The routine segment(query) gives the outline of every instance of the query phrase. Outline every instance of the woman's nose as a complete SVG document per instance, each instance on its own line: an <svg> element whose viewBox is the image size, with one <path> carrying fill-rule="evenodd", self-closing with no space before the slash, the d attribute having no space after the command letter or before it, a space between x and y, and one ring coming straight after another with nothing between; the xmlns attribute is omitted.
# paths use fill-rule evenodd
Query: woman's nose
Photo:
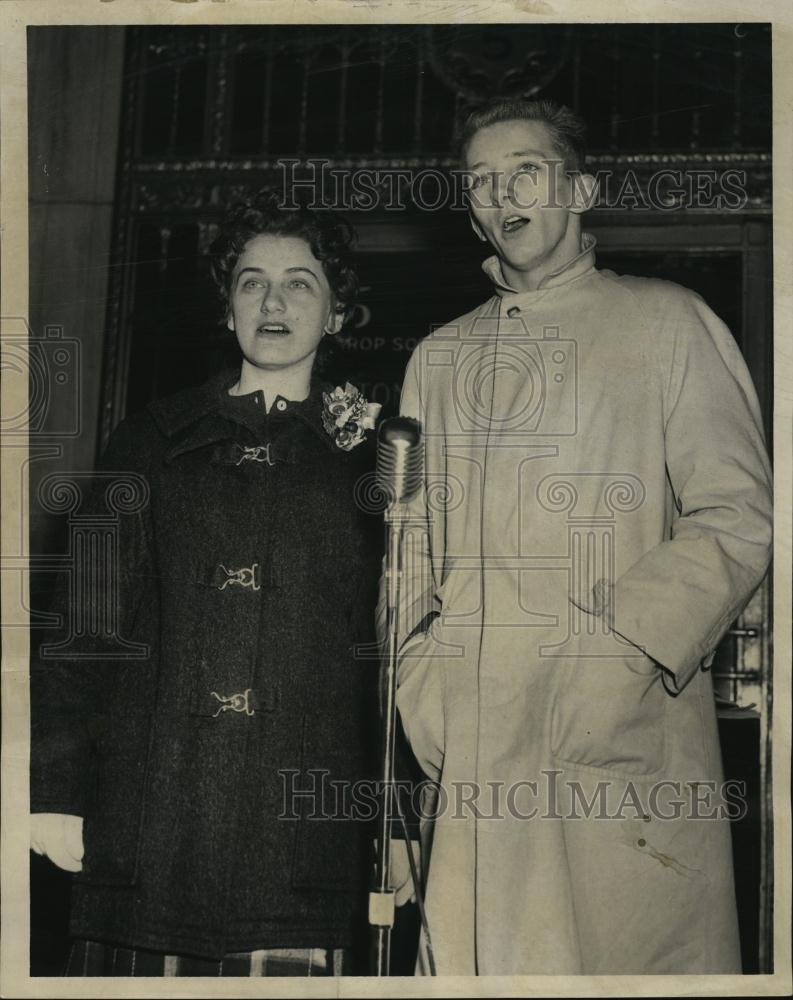
<svg viewBox="0 0 793 1000"><path fill-rule="evenodd" d="M261 301L260 311L267 313L283 311L284 307L284 302L279 290L274 286L271 285L266 289Z"/></svg>

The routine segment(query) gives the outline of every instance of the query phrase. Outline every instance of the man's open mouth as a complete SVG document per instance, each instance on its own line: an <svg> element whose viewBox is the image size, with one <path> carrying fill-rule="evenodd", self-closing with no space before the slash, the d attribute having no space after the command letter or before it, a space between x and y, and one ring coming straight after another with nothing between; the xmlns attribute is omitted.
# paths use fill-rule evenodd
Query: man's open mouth
<svg viewBox="0 0 793 1000"><path fill-rule="evenodd" d="M502 221L502 230L506 233L511 233L515 232L529 224L530 220L527 218L521 217L517 215L511 215Z"/></svg>
<svg viewBox="0 0 793 1000"><path fill-rule="evenodd" d="M287 336L290 332L289 327L282 323L264 323L257 328L257 332L263 334Z"/></svg>

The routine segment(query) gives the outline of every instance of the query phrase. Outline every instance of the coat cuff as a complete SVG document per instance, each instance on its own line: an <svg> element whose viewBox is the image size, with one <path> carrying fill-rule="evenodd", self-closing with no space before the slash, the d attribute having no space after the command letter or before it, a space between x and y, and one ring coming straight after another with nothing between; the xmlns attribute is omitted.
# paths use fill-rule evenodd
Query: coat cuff
<svg viewBox="0 0 793 1000"><path fill-rule="evenodd" d="M71 784L64 782L59 786L49 777L45 780L38 780L33 772L31 772L30 797L30 813L60 813L85 817L88 812L88 798L82 787L78 788Z"/></svg>
<svg viewBox="0 0 793 1000"><path fill-rule="evenodd" d="M701 667L708 667L713 658L713 650L725 627L723 623L713 630L704 643L698 642L680 622L665 621L656 601L631 599L619 583L610 585L604 580L600 580L586 601L573 603L587 613L602 619L610 631L632 645L657 664L663 671L663 684L670 694L677 695L684 689Z"/></svg>
<svg viewBox="0 0 793 1000"><path fill-rule="evenodd" d="M617 635L626 640L659 665L664 670L664 687L672 694L679 694L686 686L701 667L705 654L701 646L687 642L685 636L671 629L662 635L653 629L652 623L643 622L640 616L613 614L608 609L603 616L609 628Z"/></svg>
<svg viewBox="0 0 793 1000"><path fill-rule="evenodd" d="M49 739L38 738L34 730L31 758L30 777L30 812L47 812L86 816L91 798L94 775L94 768L92 759L75 738L63 733L58 736L51 734Z"/></svg>

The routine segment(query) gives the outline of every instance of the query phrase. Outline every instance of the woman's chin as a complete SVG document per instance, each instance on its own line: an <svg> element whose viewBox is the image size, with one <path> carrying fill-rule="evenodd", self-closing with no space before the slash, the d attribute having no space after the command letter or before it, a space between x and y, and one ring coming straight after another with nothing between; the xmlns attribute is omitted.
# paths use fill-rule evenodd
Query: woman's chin
<svg viewBox="0 0 793 1000"><path fill-rule="evenodd" d="M245 361L253 367L263 371L285 371L311 364L312 357L296 356L284 346L280 349L270 346L265 349L259 348L244 354Z"/></svg>

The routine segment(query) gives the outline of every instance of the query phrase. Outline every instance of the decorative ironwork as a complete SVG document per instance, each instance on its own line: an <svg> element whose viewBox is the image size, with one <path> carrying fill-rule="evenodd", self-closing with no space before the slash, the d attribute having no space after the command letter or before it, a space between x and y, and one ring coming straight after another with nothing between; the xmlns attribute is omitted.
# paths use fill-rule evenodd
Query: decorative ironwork
<svg viewBox="0 0 793 1000"><path fill-rule="evenodd" d="M364 155L449 155L459 119L471 106L499 93L546 96L578 107L592 123L595 149L760 149L770 147L770 26L756 23L736 34L733 25L589 25L515 24L511 25L292 26L134 29L144 72L134 79L144 113L138 123L138 156L182 159L187 150L217 158L229 153L268 156L320 153L334 155L349 147ZM685 95L674 92L677 79L685 80ZM279 82L278 101L273 101L275 80Z"/></svg>
<svg viewBox="0 0 793 1000"><path fill-rule="evenodd" d="M482 31L480 26L461 27L450 25L439 25L430 30L429 60L433 70L449 89L471 103L480 102L497 94L537 95L560 73L567 63L573 30L572 26L542 25L499 25L495 31Z"/></svg>

